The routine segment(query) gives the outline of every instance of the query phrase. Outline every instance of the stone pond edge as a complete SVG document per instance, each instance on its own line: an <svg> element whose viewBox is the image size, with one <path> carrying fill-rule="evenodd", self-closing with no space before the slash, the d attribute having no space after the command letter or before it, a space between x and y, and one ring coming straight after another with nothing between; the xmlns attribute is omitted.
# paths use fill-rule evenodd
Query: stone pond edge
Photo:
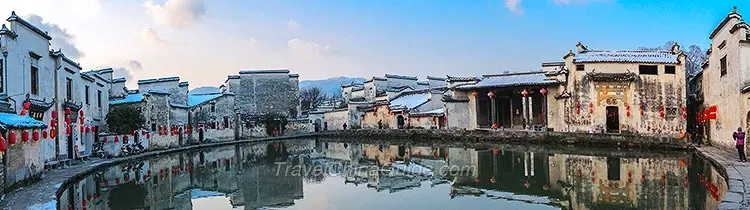
<svg viewBox="0 0 750 210"><path fill-rule="evenodd" d="M344 137L388 139L399 138L406 138L412 140L438 139L447 140L471 140L496 143L516 143L533 144L548 143L569 145L610 146L641 148L651 148L677 150L694 150L704 159L709 161L725 178L729 188L721 203L719 209L737 209L748 206L748 193L744 190L747 185L737 169L710 152L700 148L696 148L682 140L666 137L643 136L632 134L571 133L563 132L502 131L454 130L417 130L357 130L333 131L285 136L260 138L201 144L163 150L156 150L132 156L113 158L91 166L67 178L58 189L55 196L57 197L74 182L98 170L125 162L185 151L217 147L229 145L280 140L301 138L322 137L340 138ZM740 201L731 198L730 194L741 197ZM729 168L734 173L726 173Z"/></svg>

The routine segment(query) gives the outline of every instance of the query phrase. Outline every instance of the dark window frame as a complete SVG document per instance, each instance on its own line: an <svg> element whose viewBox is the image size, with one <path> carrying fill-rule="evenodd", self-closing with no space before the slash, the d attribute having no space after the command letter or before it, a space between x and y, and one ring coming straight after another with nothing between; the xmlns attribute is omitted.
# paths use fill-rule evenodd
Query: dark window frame
<svg viewBox="0 0 750 210"><path fill-rule="evenodd" d="M90 105L90 96L89 94L90 90L90 86L86 85L85 86L84 90L85 92L85 103L88 105Z"/></svg>
<svg viewBox="0 0 750 210"><path fill-rule="evenodd" d="M72 96L72 82L73 82L71 78L67 78L66 76L66 99L71 101L73 100Z"/></svg>
<svg viewBox="0 0 750 210"><path fill-rule="evenodd" d="M665 65L667 66L664 66L664 73L667 74L676 74L676 66L669 65Z"/></svg>
<svg viewBox="0 0 750 210"><path fill-rule="evenodd" d="M102 92L101 90L97 90L97 94L98 100L97 99L98 107L102 107Z"/></svg>
<svg viewBox="0 0 750 210"><path fill-rule="evenodd" d="M34 66L31 66L30 73L30 81L31 85L30 86L31 90L30 90L32 95L38 95L39 93L39 82L38 71L39 73L38 67Z"/></svg>
<svg viewBox="0 0 750 210"><path fill-rule="evenodd" d="M576 66L576 70L579 71L585 71L585 65L581 64L577 64Z"/></svg>
<svg viewBox="0 0 750 210"><path fill-rule="evenodd" d="M656 65L639 65L639 75L659 75L658 72L658 66Z"/></svg>
<svg viewBox="0 0 750 210"><path fill-rule="evenodd" d="M721 76L723 76L727 74L727 59L726 61L727 56L725 54L720 60L720 72Z"/></svg>

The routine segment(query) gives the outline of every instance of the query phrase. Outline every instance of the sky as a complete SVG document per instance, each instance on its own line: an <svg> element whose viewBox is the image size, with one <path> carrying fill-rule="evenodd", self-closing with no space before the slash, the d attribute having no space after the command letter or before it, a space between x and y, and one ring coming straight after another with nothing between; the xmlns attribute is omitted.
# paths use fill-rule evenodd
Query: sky
<svg viewBox="0 0 750 210"><path fill-rule="evenodd" d="M684 47L695 44L705 49L709 44L708 35L736 5L740 14L750 10L750 2L745 0L480 0L473 1L423 0L299 0L57 0L0 0L0 18L12 11L46 31L53 37L51 48L58 49L81 64L84 70L113 67L116 75L126 77L130 88L136 88L138 79L178 76L191 84L191 88L221 85L229 74L236 74L241 70L264 69L286 69L299 74L302 81L341 76L369 78L386 74L413 75L423 79L427 76L472 76L495 73L539 70L542 62L558 61L580 41L592 49L636 49L640 47L658 47L669 41L676 41Z"/></svg>

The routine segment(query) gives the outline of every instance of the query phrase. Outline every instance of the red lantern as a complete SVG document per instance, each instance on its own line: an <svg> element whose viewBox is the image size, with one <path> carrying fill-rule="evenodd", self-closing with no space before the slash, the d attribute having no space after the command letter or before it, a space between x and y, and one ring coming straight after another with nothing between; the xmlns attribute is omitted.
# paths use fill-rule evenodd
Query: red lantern
<svg viewBox="0 0 750 210"><path fill-rule="evenodd" d="M90 133L91 132L91 128L88 126L86 126L85 129L85 133Z"/></svg>
<svg viewBox="0 0 750 210"><path fill-rule="evenodd" d="M42 137L43 139L47 139L48 135L48 134L47 130L43 130L42 133Z"/></svg>
<svg viewBox="0 0 750 210"><path fill-rule="evenodd" d="M66 126L66 134L71 134L72 132L72 128L70 126Z"/></svg>
<svg viewBox="0 0 750 210"><path fill-rule="evenodd" d="M546 95L548 92L546 88L542 88L542 90L541 88L539 92L544 95Z"/></svg>
<svg viewBox="0 0 750 210"><path fill-rule="evenodd" d="M83 133L85 132L85 129L83 125L79 126L80 128L80 132Z"/></svg>
<svg viewBox="0 0 750 210"><path fill-rule="evenodd" d="M23 103L23 109L27 109L26 110L30 109L30 107L31 103L28 101L27 101Z"/></svg>
<svg viewBox="0 0 750 210"><path fill-rule="evenodd" d="M27 111L28 110L25 109L21 110L20 115L22 116L26 116L27 115Z"/></svg>
<svg viewBox="0 0 750 210"><path fill-rule="evenodd" d="M629 117L630 117L630 106L628 106L630 105L626 106L626 116Z"/></svg>
<svg viewBox="0 0 750 210"><path fill-rule="evenodd" d="M98 126L94 126L91 128L92 132L96 133L97 131Z"/></svg>
<svg viewBox="0 0 750 210"><path fill-rule="evenodd" d="M85 121L84 117L79 117L79 120L80 124L84 124L84 119Z"/></svg>
<svg viewBox="0 0 750 210"><path fill-rule="evenodd" d="M137 134L137 130L133 130L132 133L133 137L134 136Z"/></svg>
<svg viewBox="0 0 750 210"><path fill-rule="evenodd" d="M57 118L57 114L56 110L52 110L51 115L52 118L55 119Z"/></svg>
<svg viewBox="0 0 750 210"><path fill-rule="evenodd" d="M102 139L103 144L104 143L107 143L107 139L108 139L105 135Z"/></svg>
<svg viewBox="0 0 750 210"><path fill-rule="evenodd" d="M146 133L146 139L150 139L150 133Z"/></svg>
<svg viewBox="0 0 750 210"><path fill-rule="evenodd" d="M474 97L477 97L478 95L479 94L475 91L470 94Z"/></svg>
<svg viewBox="0 0 750 210"><path fill-rule="evenodd" d="M50 138L54 139L54 137L55 139L57 134L55 129L54 128L50 130Z"/></svg>
<svg viewBox="0 0 750 210"><path fill-rule="evenodd" d="M84 117L84 112L85 111L81 110L79 112L79 117Z"/></svg>
<svg viewBox="0 0 750 210"><path fill-rule="evenodd" d="M50 120L50 125L51 127L55 127L57 124L57 122L55 118L54 118Z"/></svg>
<svg viewBox="0 0 750 210"><path fill-rule="evenodd" d="M8 141L11 146L13 146L16 142L17 141L16 134L14 131L10 131L8 134Z"/></svg>
<svg viewBox="0 0 750 210"><path fill-rule="evenodd" d="M32 138L34 141L38 141L40 139L39 132L35 130L32 132Z"/></svg>
<svg viewBox="0 0 750 210"><path fill-rule="evenodd" d="M489 91L489 94L488 92L487 96L492 99L492 97L493 99L495 95L493 91Z"/></svg>
<svg viewBox="0 0 750 210"><path fill-rule="evenodd" d="M68 107L66 107L65 112L66 115L70 115L71 113L71 109Z"/></svg>
<svg viewBox="0 0 750 210"><path fill-rule="evenodd" d="M527 97L529 93L525 88L521 93L522 96Z"/></svg>
<svg viewBox="0 0 750 210"><path fill-rule="evenodd" d="M0 153L5 153L7 150L7 144L5 139L1 136L0 137Z"/></svg>
<svg viewBox="0 0 750 210"><path fill-rule="evenodd" d="M141 132L141 135L145 135L146 133L145 129L144 131L143 129Z"/></svg>
<svg viewBox="0 0 750 210"><path fill-rule="evenodd" d="M29 134L27 130L23 130L22 133L22 141L24 142L28 142L29 140Z"/></svg>
<svg viewBox="0 0 750 210"><path fill-rule="evenodd" d="M123 142L126 143L128 142L129 138L129 136L128 135L124 135L123 138Z"/></svg>
<svg viewBox="0 0 750 210"><path fill-rule="evenodd" d="M119 136L114 136L114 142L119 142Z"/></svg>
<svg viewBox="0 0 750 210"><path fill-rule="evenodd" d="M71 124L71 119L68 117L67 116L65 120L66 124L70 125L68 124Z"/></svg>
<svg viewBox="0 0 750 210"><path fill-rule="evenodd" d="M594 106L592 102L590 102L589 106L589 110L590 114L592 114L594 109Z"/></svg>

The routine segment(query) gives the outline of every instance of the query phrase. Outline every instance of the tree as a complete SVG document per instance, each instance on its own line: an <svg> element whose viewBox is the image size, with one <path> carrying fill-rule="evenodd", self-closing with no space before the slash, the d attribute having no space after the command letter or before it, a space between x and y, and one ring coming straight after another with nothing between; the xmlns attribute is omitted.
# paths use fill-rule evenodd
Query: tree
<svg viewBox="0 0 750 210"><path fill-rule="evenodd" d="M686 71L686 76L693 75L701 71L703 62L704 62L708 59L706 52L699 47L701 46L694 45L690 45L686 50L682 50L686 57L686 61L685 65ZM674 41L667 41L664 45L654 48L650 48L642 47L639 49L648 50L671 50L672 46L677 43Z"/></svg>
<svg viewBox="0 0 750 210"><path fill-rule="evenodd" d="M302 110L306 111L318 107L323 101L324 97L320 88L316 87L310 87L312 88L307 88L301 91L300 94L301 106Z"/></svg>
<svg viewBox="0 0 750 210"><path fill-rule="evenodd" d="M107 126L110 132L117 134L126 134L130 133L135 130L140 129L145 122L146 122L145 118L141 115L141 111L138 107L130 105L122 105L118 106L112 106L107 114L106 119Z"/></svg>

